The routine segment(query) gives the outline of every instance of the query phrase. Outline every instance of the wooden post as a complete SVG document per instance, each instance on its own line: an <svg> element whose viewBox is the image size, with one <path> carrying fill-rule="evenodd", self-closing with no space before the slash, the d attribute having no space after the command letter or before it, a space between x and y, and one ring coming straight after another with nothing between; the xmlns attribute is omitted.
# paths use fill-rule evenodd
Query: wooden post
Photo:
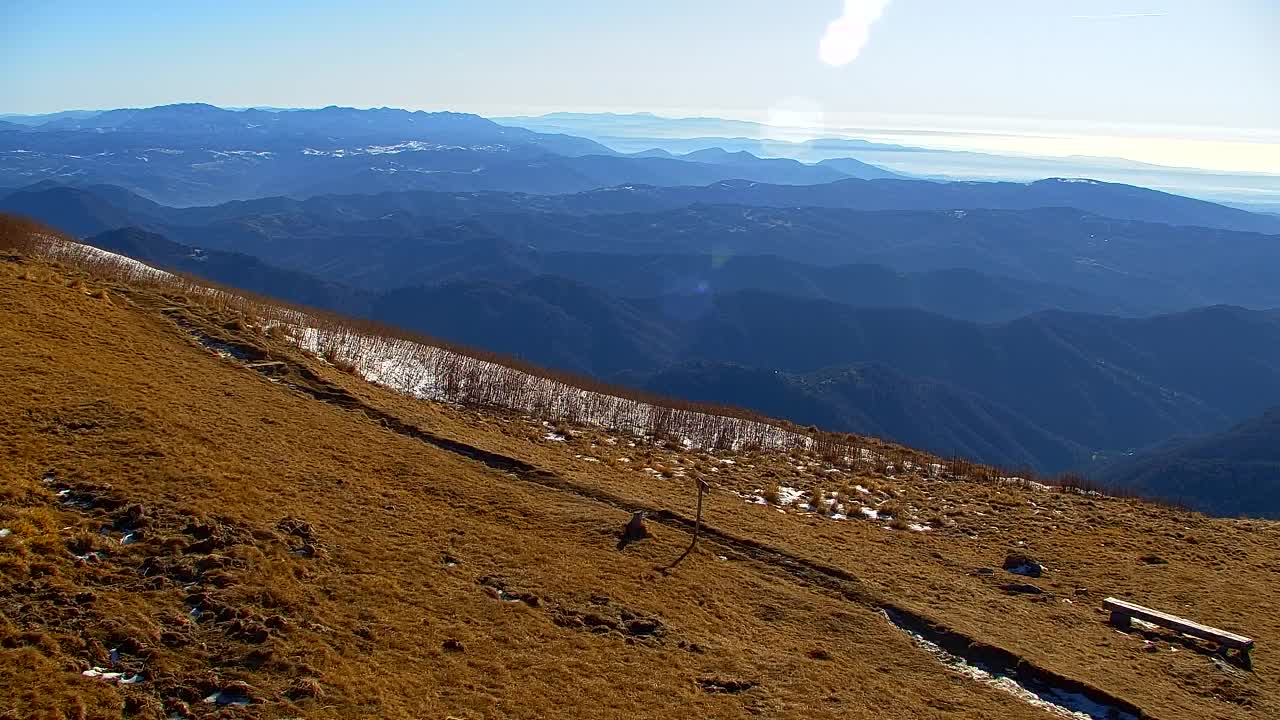
<svg viewBox="0 0 1280 720"><path fill-rule="evenodd" d="M698 492L696 517L694 531L691 543L689 547L667 567L662 569L665 571L673 568L687 556L690 554L696 545L700 532L703 498L704 493L710 490L710 485L700 478L696 480Z"/></svg>

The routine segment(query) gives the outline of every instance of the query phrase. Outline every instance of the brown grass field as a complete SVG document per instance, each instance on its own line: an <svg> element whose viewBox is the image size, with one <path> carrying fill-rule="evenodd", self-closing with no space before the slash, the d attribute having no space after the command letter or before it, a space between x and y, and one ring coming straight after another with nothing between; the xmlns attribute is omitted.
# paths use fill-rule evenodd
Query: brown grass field
<svg viewBox="0 0 1280 720"><path fill-rule="evenodd" d="M1280 718L1280 523L1217 519L1155 504L935 474L926 455L866 440L880 457L835 465L807 451L709 452L567 424L556 441L542 421L509 412L410 399L374 385L264 334L225 311L17 255L0 261L0 528L11 531L0 538L0 718L541 718L546 717L1053 718L1053 713L949 669L886 619L886 609L967 657L1012 663L1020 674L1083 690L1151 718ZM1111 594L1256 638L1251 671L1167 630L1120 632L1108 624L1100 600ZM753 504L743 497L778 486L840 493L886 513L879 521ZM681 564L663 569L690 544L696 477L708 481L702 541ZM1021 578L1000 568L1012 550L1032 555L1048 568L1040 578ZM631 510L648 509L650 538L616 549ZM220 357L196 341L192 330L228 343L248 358ZM142 679L129 685L81 674L94 667ZM1035 583L1039 595L1005 591L1014 581Z"/></svg>

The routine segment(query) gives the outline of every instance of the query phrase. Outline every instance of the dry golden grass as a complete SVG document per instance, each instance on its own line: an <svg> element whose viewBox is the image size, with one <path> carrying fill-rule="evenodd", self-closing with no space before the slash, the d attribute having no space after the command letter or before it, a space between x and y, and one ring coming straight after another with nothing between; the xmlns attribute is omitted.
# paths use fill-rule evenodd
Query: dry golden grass
<svg viewBox="0 0 1280 720"><path fill-rule="evenodd" d="M0 713L29 717L213 717L220 711L202 700L217 690L242 690L253 704L220 712L239 717L955 717L1036 718L1048 715L989 687L950 674L886 622L877 608L889 602L1127 700L1156 718L1280 717L1280 681L1273 669L1280 626L1271 600L1280 584L1280 532L1274 522L1218 520L1140 502L933 477L925 455L868 440L878 459L848 463L817 451L700 452L584 426L562 426L563 442L548 441L543 423L514 413L410 400L235 324L233 316L63 270L55 283L47 265L0 261L0 526L12 531L0 544ZM1143 637L1111 630L1098 604L1110 593L1257 637L1254 673L1223 669L1191 648L1143 652ZM615 551L627 506L693 514L695 473L713 484L704 512L711 529L855 575L858 582L824 583L821 575L798 574L713 533L669 575L656 571L688 546L688 532L656 521L652 538ZM841 520L746 502L745 495L781 484L807 491L847 486L853 504L894 503L904 524L945 517L955 525L922 532L883 529L887 521ZM200 348L175 318L213 336L251 346L289 364L283 376L262 375ZM1037 597L1005 594L999 565L1012 548L1030 552L1048 568ZM398 432L388 417L433 436L517 459L538 470L513 474ZM81 676L82 669L110 666L113 648L124 671L144 673L144 682L123 686ZM753 685L737 694L707 691L736 681ZM110 301L67 286L78 280Z"/></svg>

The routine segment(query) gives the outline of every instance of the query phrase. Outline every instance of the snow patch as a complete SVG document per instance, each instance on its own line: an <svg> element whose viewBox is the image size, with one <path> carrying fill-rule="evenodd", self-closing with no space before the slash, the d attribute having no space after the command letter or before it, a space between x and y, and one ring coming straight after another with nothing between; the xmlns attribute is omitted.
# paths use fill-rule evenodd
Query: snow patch
<svg viewBox="0 0 1280 720"><path fill-rule="evenodd" d="M1111 705L1096 701L1083 694L1048 685L1024 683L1015 678L976 662L971 662L950 652L921 634L910 629L890 611L885 611L885 618L896 628L910 637L915 644L926 651L950 670L970 679L1005 692L1028 704L1042 709L1058 717L1076 720L1137 720L1136 716Z"/></svg>

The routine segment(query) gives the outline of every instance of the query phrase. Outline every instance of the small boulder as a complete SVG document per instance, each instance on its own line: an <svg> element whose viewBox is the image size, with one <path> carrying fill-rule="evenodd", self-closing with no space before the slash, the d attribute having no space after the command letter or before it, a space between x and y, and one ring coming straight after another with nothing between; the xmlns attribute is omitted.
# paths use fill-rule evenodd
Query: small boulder
<svg viewBox="0 0 1280 720"><path fill-rule="evenodd" d="M1044 568L1035 558L1023 552L1013 551L1008 553L1003 564L1003 569L1010 573L1037 578L1043 574Z"/></svg>
<svg viewBox="0 0 1280 720"><path fill-rule="evenodd" d="M632 516L622 531L616 548L621 551L630 543L645 539L651 536L644 523L644 511L636 511Z"/></svg>

